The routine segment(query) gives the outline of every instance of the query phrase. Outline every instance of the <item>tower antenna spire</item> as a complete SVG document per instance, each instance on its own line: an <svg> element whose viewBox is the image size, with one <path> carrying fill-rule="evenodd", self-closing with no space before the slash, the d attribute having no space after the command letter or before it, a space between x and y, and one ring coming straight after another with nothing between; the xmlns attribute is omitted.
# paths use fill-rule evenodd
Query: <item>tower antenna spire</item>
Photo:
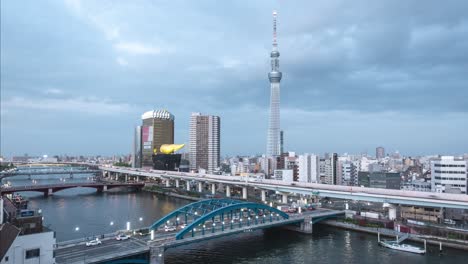
<svg viewBox="0 0 468 264"><path fill-rule="evenodd" d="M276 29L277 21L276 23L277 16L277 12L275 9L273 12L273 46L276 47L277 47L277 36Z"/></svg>

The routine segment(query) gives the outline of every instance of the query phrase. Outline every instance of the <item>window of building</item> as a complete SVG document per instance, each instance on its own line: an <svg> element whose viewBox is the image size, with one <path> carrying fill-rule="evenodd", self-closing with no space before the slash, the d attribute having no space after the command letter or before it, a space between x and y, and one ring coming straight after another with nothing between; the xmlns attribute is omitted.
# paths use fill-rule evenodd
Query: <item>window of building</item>
<svg viewBox="0 0 468 264"><path fill-rule="evenodd" d="M25 259L29 259L39 257L40 255L40 249L39 248L35 249L27 250L25 255Z"/></svg>

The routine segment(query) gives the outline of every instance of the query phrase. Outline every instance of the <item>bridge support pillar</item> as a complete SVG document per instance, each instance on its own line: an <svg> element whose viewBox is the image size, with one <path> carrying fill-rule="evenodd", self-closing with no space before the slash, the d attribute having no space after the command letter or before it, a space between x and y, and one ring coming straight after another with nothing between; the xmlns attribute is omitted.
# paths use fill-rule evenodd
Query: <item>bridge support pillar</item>
<svg viewBox="0 0 468 264"><path fill-rule="evenodd" d="M176 188L179 188L179 179L177 179L175 180Z"/></svg>
<svg viewBox="0 0 468 264"><path fill-rule="evenodd" d="M246 200L247 200L247 187L242 187L242 198Z"/></svg>
<svg viewBox="0 0 468 264"><path fill-rule="evenodd" d="M288 202L288 195L286 194L282 194L282 202L283 204L287 204Z"/></svg>
<svg viewBox="0 0 468 264"><path fill-rule="evenodd" d="M213 184L211 184L211 187L212 195L215 195L216 193L216 186L213 182Z"/></svg>
<svg viewBox="0 0 468 264"><path fill-rule="evenodd" d="M226 197L229 197L227 198L231 197L231 193L230 186L228 185L226 185Z"/></svg>
<svg viewBox="0 0 468 264"><path fill-rule="evenodd" d="M152 264L164 264L164 251L165 251L164 247L159 247L151 246L150 249L150 259L149 263Z"/></svg>
<svg viewBox="0 0 468 264"><path fill-rule="evenodd" d="M190 182L188 181L186 181L186 189L187 191L191 191Z"/></svg>
<svg viewBox="0 0 468 264"><path fill-rule="evenodd" d="M53 189L51 188L49 188L47 192L47 195L46 196L52 195L53 193Z"/></svg>
<svg viewBox="0 0 468 264"><path fill-rule="evenodd" d="M104 185L103 188L103 192L106 192L107 190L107 185Z"/></svg>
<svg viewBox="0 0 468 264"><path fill-rule="evenodd" d="M136 182L139 182L139 176L136 176Z"/></svg>
<svg viewBox="0 0 468 264"><path fill-rule="evenodd" d="M264 202L266 201L266 190L261 190L261 201Z"/></svg>
<svg viewBox="0 0 468 264"><path fill-rule="evenodd" d="M202 192L203 190L203 183L202 182L198 182L198 192Z"/></svg>
<svg viewBox="0 0 468 264"><path fill-rule="evenodd" d="M125 182L128 182L128 174L126 174L125 177Z"/></svg>
<svg viewBox="0 0 468 264"><path fill-rule="evenodd" d="M300 231L304 233L312 233L313 229L313 223L312 218L311 216L307 216L306 218L305 216L304 222L301 223Z"/></svg>
<svg viewBox="0 0 468 264"><path fill-rule="evenodd" d="M166 179L165 181L165 185L166 187L170 187L170 179Z"/></svg>

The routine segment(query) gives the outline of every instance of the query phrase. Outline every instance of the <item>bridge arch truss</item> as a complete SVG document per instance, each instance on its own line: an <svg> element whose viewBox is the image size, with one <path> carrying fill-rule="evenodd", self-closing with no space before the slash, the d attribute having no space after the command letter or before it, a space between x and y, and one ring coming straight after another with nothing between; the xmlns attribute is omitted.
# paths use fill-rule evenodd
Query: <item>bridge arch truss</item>
<svg viewBox="0 0 468 264"><path fill-rule="evenodd" d="M176 241L182 239L188 234L192 237L199 234L204 235L211 232L228 230L229 229L253 226L262 223L288 219L289 215L277 209L264 204L228 199L210 199L196 202L189 204L174 211L155 222L150 226L150 230L156 230L163 226L175 226L177 230L180 225L184 224L186 226L175 234Z"/></svg>

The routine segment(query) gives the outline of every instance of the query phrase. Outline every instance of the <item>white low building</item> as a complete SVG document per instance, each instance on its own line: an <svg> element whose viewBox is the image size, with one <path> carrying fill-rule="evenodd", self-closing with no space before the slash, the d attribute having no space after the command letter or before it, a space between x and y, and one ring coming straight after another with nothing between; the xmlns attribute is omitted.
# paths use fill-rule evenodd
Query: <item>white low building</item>
<svg viewBox="0 0 468 264"><path fill-rule="evenodd" d="M467 194L467 161L461 158L457 158L452 156L441 156L440 158L432 161L431 164L431 188L433 192L443 192L458 193Z"/></svg>
<svg viewBox="0 0 468 264"><path fill-rule="evenodd" d="M293 170L289 169L282 169L280 170L274 170L274 177L276 180L280 180L286 182L293 182Z"/></svg>
<svg viewBox="0 0 468 264"><path fill-rule="evenodd" d="M55 236L53 231L48 231L44 232L25 235L18 235L9 248L4 257L0 260L0 264L37 264L44 263L51 264L55 263L54 253L53 252L56 241Z"/></svg>

